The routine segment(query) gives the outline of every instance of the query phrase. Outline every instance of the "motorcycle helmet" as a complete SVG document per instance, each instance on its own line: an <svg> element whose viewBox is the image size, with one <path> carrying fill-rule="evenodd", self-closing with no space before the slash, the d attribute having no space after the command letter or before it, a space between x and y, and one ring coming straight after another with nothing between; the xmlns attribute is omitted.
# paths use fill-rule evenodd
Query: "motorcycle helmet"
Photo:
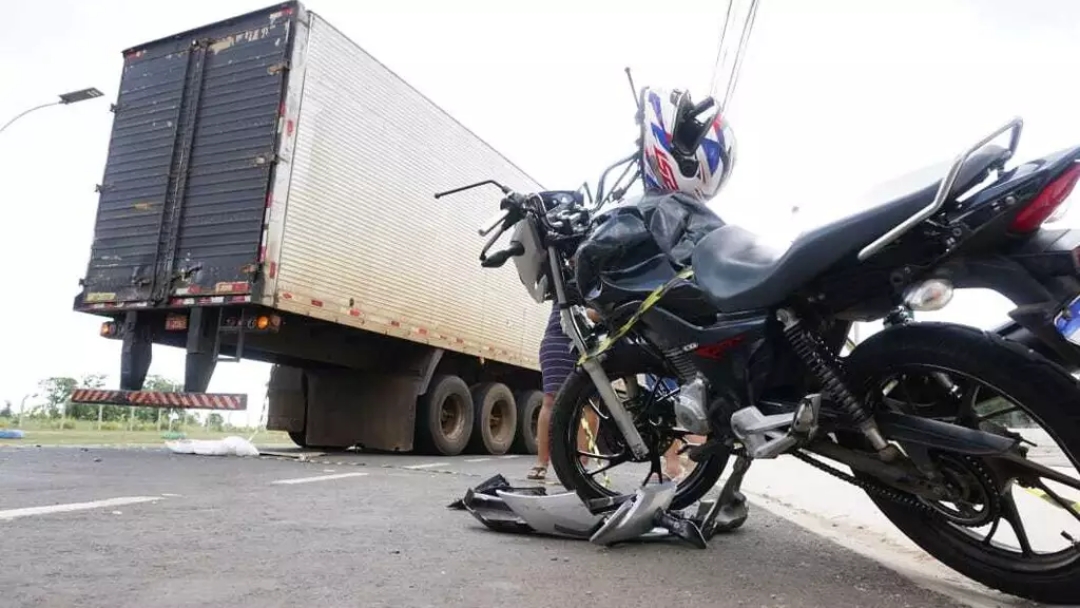
<svg viewBox="0 0 1080 608"><path fill-rule="evenodd" d="M647 87L642 92L642 172L646 189L655 192L682 192L705 202L716 196L731 175L736 155L736 143L733 130L720 114L720 110L710 97L695 107L688 92Z"/></svg>

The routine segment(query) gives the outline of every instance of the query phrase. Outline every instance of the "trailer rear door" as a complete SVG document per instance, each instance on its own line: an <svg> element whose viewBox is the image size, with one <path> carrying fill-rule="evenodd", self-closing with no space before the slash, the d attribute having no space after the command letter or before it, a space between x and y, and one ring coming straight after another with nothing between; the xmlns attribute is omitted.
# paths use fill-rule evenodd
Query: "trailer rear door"
<svg viewBox="0 0 1080 608"><path fill-rule="evenodd" d="M90 260L84 284L84 303L147 301L166 305L172 295L248 293L258 272L262 234L292 40L295 5L287 3L127 50L100 199Z"/></svg>

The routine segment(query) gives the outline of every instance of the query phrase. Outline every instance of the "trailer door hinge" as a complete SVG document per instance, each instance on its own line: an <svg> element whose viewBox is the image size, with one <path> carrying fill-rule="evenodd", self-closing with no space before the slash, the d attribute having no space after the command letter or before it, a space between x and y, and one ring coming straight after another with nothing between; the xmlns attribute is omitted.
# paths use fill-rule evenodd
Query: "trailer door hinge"
<svg viewBox="0 0 1080 608"><path fill-rule="evenodd" d="M283 61L272 65L267 68L267 73L272 75L281 72L289 70L290 66L288 61Z"/></svg>
<svg viewBox="0 0 1080 608"><path fill-rule="evenodd" d="M280 157L275 153L258 154L254 160L256 166L262 166L271 163L276 163Z"/></svg>

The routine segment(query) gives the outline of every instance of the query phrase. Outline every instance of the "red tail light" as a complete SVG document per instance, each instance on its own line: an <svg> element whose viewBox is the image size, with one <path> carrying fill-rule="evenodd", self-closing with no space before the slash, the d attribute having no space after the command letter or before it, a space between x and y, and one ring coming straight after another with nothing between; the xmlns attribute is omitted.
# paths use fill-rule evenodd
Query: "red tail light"
<svg viewBox="0 0 1080 608"><path fill-rule="evenodd" d="M1075 164L1043 189L1040 193L1017 214L1010 226L1010 231L1021 233L1031 232L1039 228L1071 194L1075 185L1080 178L1080 164Z"/></svg>

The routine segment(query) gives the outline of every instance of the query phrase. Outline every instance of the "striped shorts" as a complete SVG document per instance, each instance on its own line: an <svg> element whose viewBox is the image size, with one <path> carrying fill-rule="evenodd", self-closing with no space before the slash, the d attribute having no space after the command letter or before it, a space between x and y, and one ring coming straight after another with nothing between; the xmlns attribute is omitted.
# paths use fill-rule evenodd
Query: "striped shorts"
<svg viewBox="0 0 1080 608"><path fill-rule="evenodd" d="M542 378L543 393L550 395L555 395L574 368L577 360L577 352L570 339L562 330L558 305L554 303L540 347L539 356Z"/></svg>

